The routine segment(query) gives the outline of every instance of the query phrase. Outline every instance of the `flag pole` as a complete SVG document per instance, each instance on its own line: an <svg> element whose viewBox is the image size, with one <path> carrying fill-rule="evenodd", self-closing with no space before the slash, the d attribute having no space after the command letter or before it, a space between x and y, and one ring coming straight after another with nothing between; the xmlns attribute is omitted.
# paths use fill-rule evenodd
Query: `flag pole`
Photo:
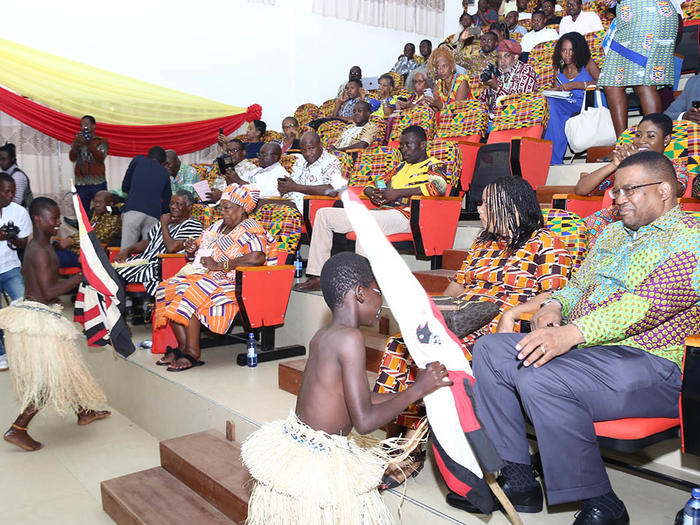
<svg viewBox="0 0 700 525"><path fill-rule="evenodd" d="M501 504L510 522L514 525L524 525L519 515L495 478L494 474L490 473L485 473L484 476L490 489Z"/></svg>

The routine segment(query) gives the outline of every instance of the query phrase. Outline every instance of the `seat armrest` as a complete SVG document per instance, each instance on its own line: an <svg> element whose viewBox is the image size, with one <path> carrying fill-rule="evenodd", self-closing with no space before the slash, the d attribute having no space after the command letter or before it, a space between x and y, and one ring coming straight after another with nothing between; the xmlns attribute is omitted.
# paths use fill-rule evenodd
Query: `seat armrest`
<svg viewBox="0 0 700 525"><path fill-rule="evenodd" d="M322 195L305 195L303 205L303 218L308 238L311 238L313 226L316 214L320 209L327 207L333 207L337 201L341 201L339 197L334 197Z"/></svg>

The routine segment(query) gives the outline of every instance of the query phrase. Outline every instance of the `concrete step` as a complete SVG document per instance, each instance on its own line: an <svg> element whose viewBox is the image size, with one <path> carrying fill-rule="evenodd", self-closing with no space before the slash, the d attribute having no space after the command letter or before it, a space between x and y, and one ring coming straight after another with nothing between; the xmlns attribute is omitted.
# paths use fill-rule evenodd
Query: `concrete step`
<svg viewBox="0 0 700 525"><path fill-rule="evenodd" d="M119 525L189 525L193 524L230 525L237 523L230 519L183 483L161 467L157 467L101 482L102 503L104 511Z"/></svg>
<svg viewBox="0 0 700 525"><path fill-rule="evenodd" d="M224 434L211 430L162 441L160 445L161 466L234 522L242 522L246 519L249 496L249 483L250 477L240 458L240 444L226 440Z"/></svg>
<svg viewBox="0 0 700 525"><path fill-rule="evenodd" d="M445 291L455 273L455 270L441 269L436 270L414 271L413 274L425 290L430 295L440 295Z"/></svg>
<svg viewBox="0 0 700 525"><path fill-rule="evenodd" d="M296 396L300 390L304 370L307 362L307 358L283 362L278 365L278 382L279 388ZM373 387L378 376L377 372L366 371L370 387Z"/></svg>

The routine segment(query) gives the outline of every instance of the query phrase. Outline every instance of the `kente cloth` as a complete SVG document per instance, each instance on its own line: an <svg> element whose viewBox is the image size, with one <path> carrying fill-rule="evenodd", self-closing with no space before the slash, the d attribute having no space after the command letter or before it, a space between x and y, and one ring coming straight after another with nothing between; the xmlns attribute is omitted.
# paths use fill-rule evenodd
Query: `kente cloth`
<svg viewBox="0 0 700 525"><path fill-rule="evenodd" d="M604 229L610 224L621 219L620 218L617 205L613 204L594 213L584 219L587 231L589 247L593 246ZM689 182L690 176L686 163L688 158L677 158L675 159L670 159L674 167L679 182L682 187L681 196L684 192ZM615 178L615 172L614 172L600 183L598 187L591 193L594 195L599 195L604 193L613 187Z"/></svg>
<svg viewBox="0 0 700 525"><path fill-rule="evenodd" d="M380 177L385 183L387 188L399 189L420 188L421 194L425 196L438 196L445 195L448 191L447 175L445 165L433 157L429 157L425 160L417 163L408 163L404 161L393 168L386 174ZM410 214L410 197L403 197L381 208L396 208L408 218ZM369 182L368 187L376 187L376 179Z"/></svg>
<svg viewBox="0 0 700 525"><path fill-rule="evenodd" d="M449 388L440 388L423 398L433 438L433 447L440 472L450 489L463 496L468 495L471 502L484 512L493 511L493 499L482 472L494 473L504 464L478 420L473 402L473 379L470 366L457 339L447 328L441 314L401 257L387 239L369 211L357 196L348 191L341 191L341 197L345 211L360 244L365 248L375 277L403 335L412 357L419 367L425 367L429 362L440 361L447 369L454 384Z"/></svg>
<svg viewBox="0 0 700 525"><path fill-rule="evenodd" d="M186 326L194 314L210 331L221 334L226 333L239 310L236 296L235 277L235 266L228 271L208 271L198 264L200 257L209 256L218 262L229 261L253 252L266 253L267 265L277 265L277 248L274 239L255 220L248 218L242 222L230 232L223 234L219 233L224 221L220 220L205 230L197 241L198 247L192 267L195 272L188 275L178 275L160 283L156 289L154 328L164 327L170 321Z"/></svg>
<svg viewBox="0 0 700 525"><path fill-rule="evenodd" d="M456 272L452 280L466 288L459 298L468 301L491 301L498 305L499 313L489 324L462 339L462 349L467 359L471 360L471 351L475 342L482 336L494 332L504 311L524 303L540 293L557 290L566 284L572 268L571 256L557 235L545 228L534 232L530 239L512 254L507 253L503 242L485 242L475 241L469 250L460 270ZM380 393L399 393L415 381L417 369L400 334L387 340L374 390ZM401 413L396 423L410 428L423 417L418 403ZM519 331L519 320L514 328Z"/></svg>
<svg viewBox="0 0 700 525"><path fill-rule="evenodd" d="M516 60L512 68L507 72L498 77L497 82L497 89L489 88L484 89L479 96L479 100L486 105L493 111L496 101L501 97L509 95L535 92L537 84L537 74L532 66Z"/></svg>
<svg viewBox="0 0 700 525"><path fill-rule="evenodd" d="M299 420L291 411L287 419L267 423L250 435L241 446L241 456L254 481L248 507L247 525L288 525L292 524L319 525L389 525L395 523L377 488L388 464L387 453L379 444L367 449L351 437L332 435L314 429Z"/></svg>
<svg viewBox="0 0 700 525"><path fill-rule="evenodd" d="M193 188L194 184L200 181L200 177L196 170L191 166L182 162L181 163L180 168L174 177L171 176L171 191L173 195L180 190L187 190L195 196L197 195Z"/></svg>
<svg viewBox="0 0 700 525"><path fill-rule="evenodd" d="M700 274L700 222L676 206L659 218L635 231L626 228L621 220L612 224L603 231L582 265L563 289L554 293L553 298L562 304L562 317L578 327L585 339L585 346L618 345L638 348L672 361L681 367L685 338L696 332L700 317Z"/></svg>
<svg viewBox="0 0 700 525"><path fill-rule="evenodd" d="M117 268L117 273L128 283L139 283L143 284L148 294L153 296L160 281L160 264L157 256L167 252L163 238L161 225L159 221L149 232L149 243L143 253L129 257L127 261L142 259L149 261L145 265ZM189 238L198 238L202 232L202 223L193 219L187 219L178 224L169 224L168 229L172 239L185 241Z"/></svg>
<svg viewBox="0 0 700 525"><path fill-rule="evenodd" d="M435 95L441 100L443 104L447 104L451 102L455 102L459 88L464 82L467 86L467 95L466 99L468 100L473 98L469 86L469 79L467 75L463 74L460 75L455 72L450 80L450 85L447 85L443 79L438 79L435 83Z"/></svg>
<svg viewBox="0 0 700 525"><path fill-rule="evenodd" d="M678 16L670 0L621 0L616 7L616 31L603 65L597 85L604 86L668 85L674 82L674 62L673 57L678 26Z"/></svg>
<svg viewBox="0 0 700 525"><path fill-rule="evenodd" d="M229 201L243 208L247 213L251 213L255 207L259 198L260 192L259 188L252 184L240 185L235 183L226 187L223 191L220 201Z"/></svg>
<svg viewBox="0 0 700 525"><path fill-rule="evenodd" d="M121 230L121 215L114 215L107 212L99 215L93 212L90 222L98 240L102 244L108 245ZM72 244L70 250L78 255L80 248L80 243L79 234L75 233L71 237Z"/></svg>
<svg viewBox="0 0 700 525"><path fill-rule="evenodd" d="M47 407L55 409L58 413L77 412L82 409L100 409L106 404L106 397L89 372L80 354L83 336L68 319L61 314L62 305L48 306L35 301L20 300L0 310L0 326L4 331L4 337L11 379L20 404L20 412L24 412L30 406L39 410Z"/></svg>
<svg viewBox="0 0 700 525"><path fill-rule="evenodd" d="M95 185L105 182L105 159L108 153L109 147L107 139L93 135L86 145L79 145L77 138L73 141L69 155L70 160L75 163L74 169L75 181L75 186L88 185Z"/></svg>

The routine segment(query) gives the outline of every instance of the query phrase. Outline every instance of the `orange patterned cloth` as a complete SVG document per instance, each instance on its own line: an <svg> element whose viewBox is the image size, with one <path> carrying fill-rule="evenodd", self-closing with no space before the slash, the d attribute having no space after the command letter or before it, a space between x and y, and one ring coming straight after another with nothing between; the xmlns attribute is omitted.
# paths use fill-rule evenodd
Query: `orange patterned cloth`
<svg viewBox="0 0 700 525"><path fill-rule="evenodd" d="M170 320L187 327L192 316L196 316L204 326L213 332L221 334L226 333L239 310L235 293L235 267L226 274L222 271L190 274L186 276L176 276L161 283L156 290L156 298L154 322L154 328L164 327ZM277 245L271 235L255 220L248 218L235 227L231 232L224 234L220 233L224 221L218 221L203 232L197 242L199 247L197 254L204 255L203 250L217 262L230 261L238 257L254 252L265 252L268 265L277 265Z"/></svg>
<svg viewBox="0 0 700 525"><path fill-rule="evenodd" d="M438 98L445 104L456 101L457 92L462 83L467 83L467 99L472 99L471 91L469 88L469 77L464 74L458 75L454 72L454 77L451 86L446 86L444 81L441 79L437 79L435 86L435 92Z"/></svg>

